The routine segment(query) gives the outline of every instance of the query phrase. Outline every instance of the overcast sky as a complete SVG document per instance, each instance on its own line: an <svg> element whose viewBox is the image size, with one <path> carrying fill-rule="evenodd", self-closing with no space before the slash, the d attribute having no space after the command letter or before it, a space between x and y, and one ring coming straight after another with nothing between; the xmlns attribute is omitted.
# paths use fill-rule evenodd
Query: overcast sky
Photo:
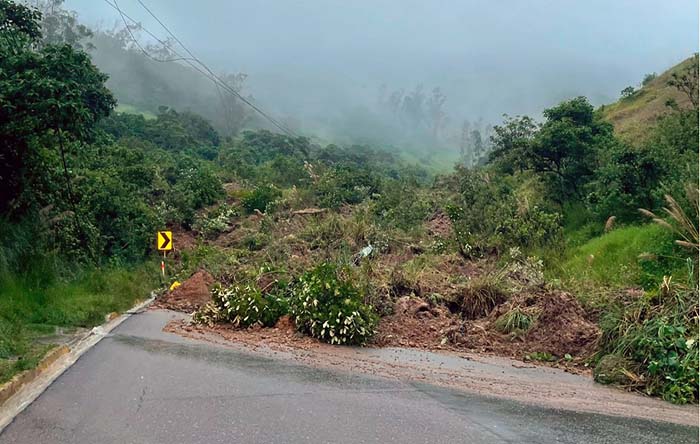
<svg viewBox="0 0 700 444"><path fill-rule="evenodd" d="M698 50L698 0L478 0L245 0L143 0L192 50L217 69L250 74L248 90L260 101L287 113L325 112L328 106L355 106L376 99L379 84L386 83L390 89L401 88L410 89L419 82L427 87L440 86L448 98L446 105L455 119L480 117L497 122L501 114L537 114L545 107L572 96L585 94L597 105L615 100L624 87L639 83L645 73L662 71ZM76 10L85 22L110 27L119 19L117 13L102 0L66 0L66 8ZM118 0L122 9L159 35L166 36L135 0Z"/></svg>

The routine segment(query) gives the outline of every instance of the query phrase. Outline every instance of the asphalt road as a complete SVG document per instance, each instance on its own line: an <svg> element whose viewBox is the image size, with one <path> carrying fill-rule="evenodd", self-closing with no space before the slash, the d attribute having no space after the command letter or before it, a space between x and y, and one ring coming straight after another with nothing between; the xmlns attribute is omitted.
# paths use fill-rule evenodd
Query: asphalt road
<svg viewBox="0 0 700 444"><path fill-rule="evenodd" d="M542 408L416 383L318 369L185 339L160 331L170 314L162 312L144 312L132 317L84 355L8 426L0 436L0 443L54 444L135 443L406 443L676 443L698 443L698 428L639 420Z"/></svg>

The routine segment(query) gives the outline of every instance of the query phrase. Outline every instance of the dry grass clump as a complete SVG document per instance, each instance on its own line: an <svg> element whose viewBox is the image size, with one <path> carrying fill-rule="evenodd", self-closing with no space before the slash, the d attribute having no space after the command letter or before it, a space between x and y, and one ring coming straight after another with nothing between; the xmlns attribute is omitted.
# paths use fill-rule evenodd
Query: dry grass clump
<svg viewBox="0 0 700 444"><path fill-rule="evenodd" d="M670 195L666 194L665 199L668 205L662 209L670 218L671 222L661 218L651 211L644 209L638 209L643 214L651 218L656 223L676 233L681 238L675 241L680 246L697 250L700 250L700 240L698 226L698 221L700 213L699 208L699 198L700 190L693 185L686 185L686 196L691 207L693 214L688 215L679 202Z"/></svg>
<svg viewBox="0 0 700 444"><path fill-rule="evenodd" d="M497 274L493 275L487 275L471 281L468 286L459 293L455 301L463 318L470 320L486 317L495 307L507 301L509 297L508 291L503 287L501 276Z"/></svg>

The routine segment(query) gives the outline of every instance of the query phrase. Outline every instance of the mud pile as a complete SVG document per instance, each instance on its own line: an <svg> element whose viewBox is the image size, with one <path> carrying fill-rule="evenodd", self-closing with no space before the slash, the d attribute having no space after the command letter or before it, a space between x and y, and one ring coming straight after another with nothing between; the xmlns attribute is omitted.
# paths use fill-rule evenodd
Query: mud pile
<svg viewBox="0 0 700 444"><path fill-rule="evenodd" d="M378 346L399 346L421 348L444 348L446 342L444 338L447 330L458 322L457 318L444 306L431 304L416 296L402 296L394 303L394 313L381 319L373 343Z"/></svg>
<svg viewBox="0 0 700 444"><path fill-rule="evenodd" d="M495 308L487 317L471 321L463 321L446 332L451 344L468 349L514 357L521 359L532 353L543 353L551 355L553 359L561 358L568 354L580 361L588 357L593 351L601 332L596 324L588 320L583 309L573 296L561 291L544 291L534 294L517 295L507 302ZM499 332L496 328L496 320L514 306L523 307L531 313L537 313L532 327L525 333L509 334Z"/></svg>
<svg viewBox="0 0 700 444"><path fill-rule="evenodd" d="M188 313L192 313L211 299L210 292L210 287L214 282L214 278L206 271L200 270L193 275L172 291L166 293L162 299L158 302L158 306L164 308Z"/></svg>

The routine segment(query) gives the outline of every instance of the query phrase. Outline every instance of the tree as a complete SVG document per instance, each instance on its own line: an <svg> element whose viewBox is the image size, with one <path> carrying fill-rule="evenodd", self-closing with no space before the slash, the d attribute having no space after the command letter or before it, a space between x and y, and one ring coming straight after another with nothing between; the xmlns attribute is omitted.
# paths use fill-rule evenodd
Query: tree
<svg viewBox="0 0 700 444"><path fill-rule="evenodd" d="M646 86L647 85L652 81L657 78L657 73L653 72L645 75L642 81L642 86Z"/></svg>
<svg viewBox="0 0 700 444"><path fill-rule="evenodd" d="M493 127L493 134L491 137L491 141L493 148L489 156L489 162L494 164L502 172L510 174L516 171L521 171L527 168L530 145L537 131L538 127L534 120L527 116L522 116L510 117L504 114L504 121L503 125Z"/></svg>
<svg viewBox="0 0 700 444"><path fill-rule="evenodd" d="M588 195L588 200L597 216L602 221L614 215L619 222L628 222L641 219L638 208L656 208L654 194L665 171L664 162L656 157L654 151L643 148L636 148L620 142L612 145L608 150L601 154L602 160L593 180L587 187L590 191Z"/></svg>
<svg viewBox="0 0 700 444"><path fill-rule="evenodd" d="M671 79L669 79L668 84L676 88L687 96L691 104L694 111L698 112L699 108L698 103L698 72L699 68L698 55L697 52L692 58L689 64L680 72L675 72L671 74Z"/></svg>
<svg viewBox="0 0 700 444"><path fill-rule="evenodd" d="M541 174L551 189L552 195L561 201L572 196L580 198L583 185L590 180L596 166L596 158L598 151L613 141L612 126L594 114L593 108L585 97L578 97L543 111L546 120L528 146L526 157L529 169Z"/></svg>
<svg viewBox="0 0 700 444"><path fill-rule="evenodd" d="M42 38L39 44L44 45L68 44L77 49L93 49L92 45L88 40L93 36L93 32L86 26L78 22L78 18L75 12L66 10L62 7L66 0L33 0L28 2L36 8L41 14L41 20Z"/></svg>
<svg viewBox="0 0 700 444"><path fill-rule="evenodd" d="M430 126L433 138L437 139L441 130L443 129L447 117L443 107L446 100L446 96L441 91L439 87L435 87L432 91L432 93L427 102L429 117L430 115Z"/></svg>
<svg viewBox="0 0 700 444"><path fill-rule="evenodd" d="M633 96L635 92L635 88L631 86L628 86L621 91L621 97L624 98L629 98Z"/></svg>
<svg viewBox="0 0 700 444"><path fill-rule="evenodd" d="M91 139L95 123L110 113L116 103L105 84L107 76L98 71L87 54L68 45L39 45L41 37L40 26L41 14L36 10L5 0L0 0L0 96L2 100L0 111L0 176L4 186L0 189L0 212L35 202L42 203L41 189L31 185L47 184L49 173L58 168L62 169L65 182L62 187L68 192L70 204L75 207L68 164L68 156L80 149L81 144ZM53 159L44 152L48 149L56 151L60 158ZM45 163L57 161L58 165ZM23 202L16 201L23 195Z"/></svg>
<svg viewBox="0 0 700 444"><path fill-rule="evenodd" d="M409 125L414 129L418 129L425 121L425 112L423 108L425 100L425 95L423 91L423 85L419 83L411 93L403 97L402 110L403 115L407 118Z"/></svg>
<svg viewBox="0 0 700 444"><path fill-rule="evenodd" d="M471 130L471 123L465 119L463 123L461 132L460 141L460 158L463 165L467 167L471 167L473 158L469 138Z"/></svg>

